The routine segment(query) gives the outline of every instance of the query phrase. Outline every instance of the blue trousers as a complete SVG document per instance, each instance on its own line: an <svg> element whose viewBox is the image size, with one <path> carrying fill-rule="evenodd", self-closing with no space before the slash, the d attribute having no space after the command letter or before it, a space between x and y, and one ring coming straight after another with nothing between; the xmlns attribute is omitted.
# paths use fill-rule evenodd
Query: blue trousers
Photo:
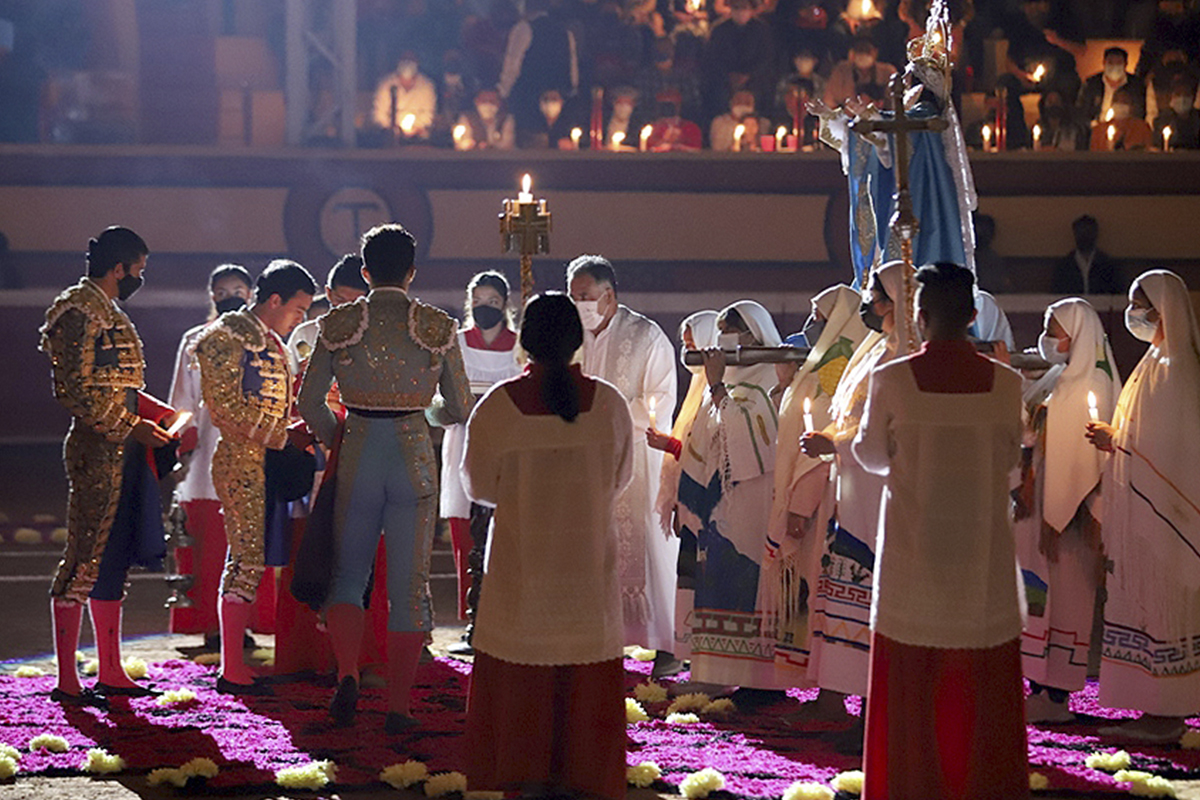
<svg viewBox="0 0 1200 800"><path fill-rule="evenodd" d="M335 525L338 538L338 549L329 604L347 603L361 607L381 532L385 538L389 607L388 630L395 632L429 631L432 627L431 600L428 587L429 562L436 517L437 477L427 424L420 413L394 418L367 418L351 413L347 420L339 458Z"/></svg>

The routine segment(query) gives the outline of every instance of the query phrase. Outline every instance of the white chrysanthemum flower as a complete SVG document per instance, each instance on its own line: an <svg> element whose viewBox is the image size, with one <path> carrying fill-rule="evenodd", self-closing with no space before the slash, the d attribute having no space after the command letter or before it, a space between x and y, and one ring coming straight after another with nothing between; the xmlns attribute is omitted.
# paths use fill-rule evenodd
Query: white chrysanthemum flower
<svg viewBox="0 0 1200 800"><path fill-rule="evenodd" d="M127 675L134 680L138 680L146 678L148 674L148 666L146 661L140 658L133 656L127 656L122 661L122 665Z"/></svg>
<svg viewBox="0 0 1200 800"><path fill-rule="evenodd" d="M1114 781L1131 783L1129 791L1131 795L1149 797L1176 797L1175 790L1169 781L1163 778L1141 770L1121 770L1113 775Z"/></svg>
<svg viewBox="0 0 1200 800"><path fill-rule="evenodd" d="M682 795L692 800L699 800L707 797L710 793L724 788L725 782L724 776L718 771L712 768L705 768L687 776L678 787Z"/></svg>
<svg viewBox="0 0 1200 800"><path fill-rule="evenodd" d="M830 785L835 791L853 795L861 795L863 789L864 779L864 773L860 770L852 770L839 773L831 780Z"/></svg>
<svg viewBox="0 0 1200 800"><path fill-rule="evenodd" d="M0 755L0 780L7 780L15 776L19 770L18 761L6 755Z"/></svg>
<svg viewBox="0 0 1200 800"><path fill-rule="evenodd" d="M219 771L217 764L211 759L201 757L197 757L190 760L179 767L180 772L187 777L201 777L210 779L216 776Z"/></svg>
<svg viewBox="0 0 1200 800"><path fill-rule="evenodd" d="M384 769L380 774L380 780L397 789L404 789L426 779L429 774L426 765L418 761L410 760L404 762L393 764Z"/></svg>
<svg viewBox="0 0 1200 800"><path fill-rule="evenodd" d="M784 792L782 796L783 800L833 800L835 794L832 788L820 783L798 781L791 784Z"/></svg>
<svg viewBox="0 0 1200 800"><path fill-rule="evenodd" d="M208 758L196 757L177 768L159 768L151 771L147 777L147 781L150 786L158 786L166 782L180 788L184 787L192 777L211 779L218 774L219 769L215 762Z"/></svg>
<svg viewBox="0 0 1200 800"><path fill-rule="evenodd" d="M635 647L630 654L630 657L639 662L649 662L655 659L657 651L643 648L641 647Z"/></svg>
<svg viewBox="0 0 1200 800"><path fill-rule="evenodd" d="M120 772L125 769L126 763L121 756L109 753L104 749L92 748L87 751L87 759L83 766L84 771L100 774L108 774Z"/></svg>
<svg viewBox="0 0 1200 800"><path fill-rule="evenodd" d="M276 772L276 783L286 788L315 790L322 788L334 779L334 766L331 761L323 760L280 770Z"/></svg>
<svg viewBox="0 0 1200 800"><path fill-rule="evenodd" d="M66 544L69 534L68 528L59 526L54 528L51 532L50 537L51 544Z"/></svg>
<svg viewBox="0 0 1200 800"><path fill-rule="evenodd" d="M85 676L97 676L99 669L99 662L95 659L90 659L85 661L81 669Z"/></svg>
<svg viewBox="0 0 1200 800"><path fill-rule="evenodd" d="M465 793L467 789L467 778L462 772L453 771L451 772L439 773L429 776L426 780L424 786L424 792L427 797L434 797L456 792Z"/></svg>
<svg viewBox="0 0 1200 800"><path fill-rule="evenodd" d="M1085 758L1085 765L1089 768L1102 771L1113 772L1127 769L1131 763L1131 758L1128 752L1124 750L1119 750L1113 753L1099 752L1091 754Z"/></svg>
<svg viewBox="0 0 1200 800"><path fill-rule="evenodd" d="M673 713L668 714L665 721L669 724L685 725L696 724L700 722L700 717L693 713Z"/></svg>
<svg viewBox="0 0 1200 800"><path fill-rule="evenodd" d="M42 668L32 665L22 665L15 670L14 675L18 678L27 678L40 677L46 674Z"/></svg>
<svg viewBox="0 0 1200 800"><path fill-rule="evenodd" d="M87 657L82 651L76 650L75 655L75 659L76 663L87 661Z"/></svg>
<svg viewBox="0 0 1200 800"><path fill-rule="evenodd" d="M701 711L712 702L711 698L706 694L702 693L689 693L680 695L675 698L667 709L667 713L685 712L694 711Z"/></svg>
<svg viewBox="0 0 1200 800"><path fill-rule="evenodd" d="M1196 729L1188 729L1182 735L1179 743L1182 748L1187 749L1200 749L1200 730Z"/></svg>
<svg viewBox="0 0 1200 800"><path fill-rule="evenodd" d="M1041 773L1034 772L1029 774L1029 786L1032 791L1043 791L1049 788L1049 779Z"/></svg>
<svg viewBox="0 0 1200 800"><path fill-rule="evenodd" d="M17 528L14 534L13 539L15 543L26 545L34 545L41 544L42 540L42 536L41 532L35 529L27 527Z"/></svg>
<svg viewBox="0 0 1200 800"><path fill-rule="evenodd" d="M149 786L154 787L167 783L181 788L186 785L188 778L177 768L164 768L153 769L147 776L147 782Z"/></svg>
<svg viewBox="0 0 1200 800"><path fill-rule="evenodd" d="M654 703L665 702L668 698L668 692L666 687L652 681L650 682L637 684L634 688L634 696L639 702L648 703Z"/></svg>
<svg viewBox="0 0 1200 800"><path fill-rule="evenodd" d="M220 653L202 653L193 657L193 662L199 665L215 665L220 663Z"/></svg>
<svg viewBox="0 0 1200 800"><path fill-rule="evenodd" d="M626 717L627 723L633 723L646 721L650 718L643 708L635 699L626 697L625 701Z"/></svg>
<svg viewBox="0 0 1200 800"><path fill-rule="evenodd" d="M20 761L21 755L20 751L16 748L9 745L0 743L0 757L6 757L18 762Z"/></svg>
<svg viewBox="0 0 1200 800"><path fill-rule="evenodd" d="M63 737L51 734L42 734L33 738L29 743L29 751L34 752L40 749L44 749L56 753L63 753L69 751L69 742Z"/></svg>
<svg viewBox="0 0 1200 800"><path fill-rule="evenodd" d="M661 777L661 769L656 763L647 761L634 766L627 767L627 783L640 788L647 788Z"/></svg>
<svg viewBox="0 0 1200 800"><path fill-rule="evenodd" d="M706 704L700 711L702 716L724 719L728 718L734 715L737 711L735 704L730 698L718 698Z"/></svg>
<svg viewBox="0 0 1200 800"><path fill-rule="evenodd" d="M174 689L163 692L156 700L157 704L164 707L174 705L183 705L197 701L197 696L194 691L185 688L183 689Z"/></svg>

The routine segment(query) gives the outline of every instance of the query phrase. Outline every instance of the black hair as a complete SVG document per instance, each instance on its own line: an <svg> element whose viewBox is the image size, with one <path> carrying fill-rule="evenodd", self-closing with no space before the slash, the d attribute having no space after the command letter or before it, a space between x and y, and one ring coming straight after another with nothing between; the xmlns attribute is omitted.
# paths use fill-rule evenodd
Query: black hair
<svg viewBox="0 0 1200 800"><path fill-rule="evenodd" d="M414 268L416 241L412 234L400 224L391 223L376 226L362 236L361 253L364 264L371 276L372 282L379 284L400 284Z"/></svg>
<svg viewBox="0 0 1200 800"><path fill-rule="evenodd" d="M585 254L577 257L568 264L566 277L568 285L579 274L589 275L596 283L605 283L612 287L614 295L617 295L618 286L616 272L611 262L602 256Z"/></svg>
<svg viewBox="0 0 1200 800"><path fill-rule="evenodd" d="M931 319L935 318L949 328L965 330L970 324L975 310L974 292L975 280L971 271L962 266L949 262L939 262L924 266L917 271L915 278L920 287L919 306Z"/></svg>
<svg viewBox="0 0 1200 800"><path fill-rule="evenodd" d="M230 263L218 265L211 273L209 280L209 286L210 292L214 290L218 282L227 278L235 278L244 283L247 288L253 288L254 283L248 271L241 265Z"/></svg>
<svg viewBox="0 0 1200 800"><path fill-rule="evenodd" d="M480 286L486 286L492 288L501 296L505 322L511 326L513 322L509 307L510 285L502 273L492 270L488 270L473 275L466 288L466 297L464 309L464 317L473 321L473 291Z"/></svg>
<svg viewBox="0 0 1200 800"><path fill-rule="evenodd" d="M106 275L119 264L132 265L149 252L147 245L141 237L130 229L118 226L107 227L97 238L89 239L86 257L87 269L87 277L100 278Z"/></svg>
<svg viewBox="0 0 1200 800"><path fill-rule="evenodd" d="M1072 223L1072 229L1073 231L1088 227L1094 230L1098 230L1098 221L1092 215L1084 214L1077 218Z"/></svg>
<svg viewBox="0 0 1200 800"><path fill-rule="evenodd" d="M369 287L361 273L363 262L361 256L356 253L346 253L330 270L327 277L326 285L331 288L345 287L368 293Z"/></svg>
<svg viewBox="0 0 1200 800"><path fill-rule="evenodd" d="M976 237L977 245L980 249L989 247L994 240L996 233L996 222L993 216L983 213L975 212L973 215L973 225Z"/></svg>
<svg viewBox="0 0 1200 800"><path fill-rule="evenodd" d="M1124 61L1128 64L1128 53L1125 49L1118 46L1112 46L1105 49L1103 53L1103 59L1106 60L1111 56L1117 55L1121 56Z"/></svg>
<svg viewBox="0 0 1200 800"><path fill-rule="evenodd" d="M718 321L724 320L727 327L735 329L740 332L749 332L750 328L740 313L735 308L728 308L721 313Z"/></svg>
<svg viewBox="0 0 1200 800"><path fill-rule="evenodd" d="M583 327L574 304L567 295L557 292L546 292L531 299L525 309L520 335L521 347L546 371L542 387L542 399L550 410L567 422L573 422L580 412L579 390L568 368L571 359L583 342Z"/></svg>
<svg viewBox="0 0 1200 800"><path fill-rule="evenodd" d="M282 303L286 303L299 293L315 295L317 291L316 283L309 272L297 262L286 259L272 260L256 280L255 297L257 303L264 303L273 295L278 295Z"/></svg>

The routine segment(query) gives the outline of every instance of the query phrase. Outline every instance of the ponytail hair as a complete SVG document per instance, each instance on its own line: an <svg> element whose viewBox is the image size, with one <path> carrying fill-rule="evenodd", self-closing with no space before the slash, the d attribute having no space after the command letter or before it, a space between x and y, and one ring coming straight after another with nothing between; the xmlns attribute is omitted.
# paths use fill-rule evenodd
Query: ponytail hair
<svg viewBox="0 0 1200 800"><path fill-rule="evenodd" d="M526 307L520 334L521 347L546 371L542 387L542 399L551 412L572 423L581 412L579 390L568 369L571 359L583 342L583 327L574 304L564 293L548 292L533 298Z"/></svg>

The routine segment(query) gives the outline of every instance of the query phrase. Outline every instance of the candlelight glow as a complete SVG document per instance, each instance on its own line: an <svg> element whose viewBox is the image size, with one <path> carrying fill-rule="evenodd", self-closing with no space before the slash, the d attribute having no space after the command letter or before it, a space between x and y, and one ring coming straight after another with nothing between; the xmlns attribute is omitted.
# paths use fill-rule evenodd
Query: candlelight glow
<svg viewBox="0 0 1200 800"><path fill-rule="evenodd" d="M168 435L173 437L179 433L189 422L193 416L192 412L184 410L179 412L175 421L167 431Z"/></svg>
<svg viewBox="0 0 1200 800"><path fill-rule="evenodd" d="M1172 135L1172 128L1169 126L1164 126L1163 131L1163 136L1164 150L1169 151L1171 135Z"/></svg>
<svg viewBox="0 0 1200 800"><path fill-rule="evenodd" d="M1094 421L1098 419L1098 408L1096 395L1093 391L1089 391L1087 397L1090 418Z"/></svg>
<svg viewBox="0 0 1200 800"><path fill-rule="evenodd" d="M811 409L812 405L810 397L805 397L803 405L803 412L806 414L811 413Z"/></svg>
<svg viewBox="0 0 1200 800"><path fill-rule="evenodd" d="M625 138L625 132L614 132L611 138L611 145L614 150L619 149L623 143Z"/></svg>
<svg viewBox="0 0 1200 800"><path fill-rule="evenodd" d="M1113 120L1115 113L1114 108L1110 107L1105 114L1104 119L1105 122L1110 122Z"/></svg>
<svg viewBox="0 0 1200 800"><path fill-rule="evenodd" d="M1116 126L1113 124L1109 124L1107 128L1107 138L1110 145L1114 143L1116 135Z"/></svg>
<svg viewBox="0 0 1200 800"><path fill-rule="evenodd" d="M642 150L646 149L648 140L653 130L653 125L647 124L643 126L640 132L640 146Z"/></svg>
<svg viewBox="0 0 1200 800"><path fill-rule="evenodd" d="M1035 147L1037 146L1040 141L1041 137L1042 130L1040 124L1035 124L1032 129L1033 139L1033 143Z"/></svg>
<svg viewBox="0 0 1200 800"><path fill-rule="evenodd" d="M991 126L987 124L982 126L981 132L984 150L989 149L991 140L992 130Z"/></svg>
<svg viewBox="0 0 1200 800"><path fill-rule="evenodd" d="M1034 82L1040 82L1045 77L1046 71L1045 65L1038 63L1031 76Z"/></svg>
<svg viewBox="0 0 1200 800"><path fill-rule="evenodd" d="M570 137L574 145L578 148L582 135L582 128L576 127L571 130Z"/></svg>
<svg viewBox="0 0 1200 800"><path fill-rule="evenodd" d="M404 116L401 121L400 127L404 134L409 135L413 132L416 123L416 119L415 115L410 113Z"/></svg>
<svg viewBox="0 0 1200 800"><path fill-rule="evenodd" d="M532 180L530 174L526 173L522 179L522 193L531 193Z"/></svg>
<svg viewBox="0 0 1200 800"><path fill-rule="evenodd" d="M455 141L459 141L463 139L467 130L467 126L463 124L457 124L453 130L453 137Z"/></svg>
<svg viewBox="0 0 1200 800"><path fill-rule="evenodd" d="M874 10L871 0L862 0L861 5L861 16L865 18L871 16Z"/></svg>
<svg viewBox="0 0 1200 800"><path fill-rule="evenodd" d="M741 151L742 140L745 133L745 124L739 124L734 128L733 143L733 151Z"/></svg>

